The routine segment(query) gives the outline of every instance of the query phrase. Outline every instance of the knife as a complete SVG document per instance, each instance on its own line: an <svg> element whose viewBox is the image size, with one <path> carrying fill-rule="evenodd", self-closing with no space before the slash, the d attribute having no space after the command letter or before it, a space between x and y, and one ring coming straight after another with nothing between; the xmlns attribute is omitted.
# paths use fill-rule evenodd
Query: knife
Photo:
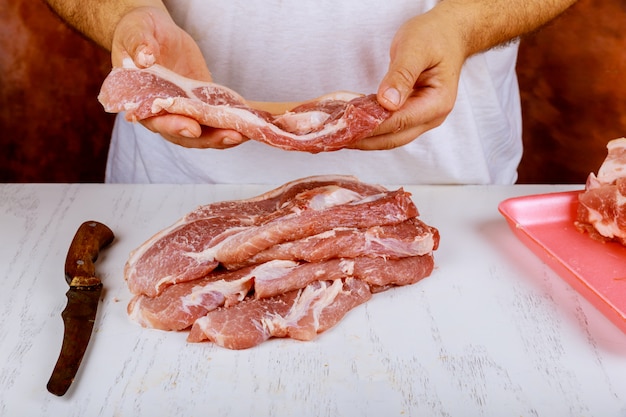
<svg viewBox="0 0 626 417"><path fill-rule="evenodd" d="M70 287L66 294L67 298L67 304L61 315L64 323L64 334L61 351L47 386L49 392L58 396L64 395L73 381L77 372L90 339L103 286L101 281L95 274L95 262L101 249L109 245L114 240L114 233L105 225L95 221L86 221L79 227L71 243L65 262L65 278Z"/></svg>

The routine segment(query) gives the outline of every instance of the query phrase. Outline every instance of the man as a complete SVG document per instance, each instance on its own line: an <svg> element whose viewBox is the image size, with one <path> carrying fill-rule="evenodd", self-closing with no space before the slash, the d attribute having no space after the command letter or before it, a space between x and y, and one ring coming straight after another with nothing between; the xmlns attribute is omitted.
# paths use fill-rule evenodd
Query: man
<svg viewBox="0 0 626 417"><path fill-rule="evenodd" d="M314 155L282 151L243 137L235 131L212 129L182 116L172 115L156 117L132 126L118 116L107 167L107 182L247 182L280 183L302 176L327 173L356 174L361 180L390 184L445 183L513 183L521 154L521 115L515 73L517 45L514 39L548 22L576 1L572 0L404 0L284 1L236 0L228 2L193 0L92 2L81 0L47 0L50 5L72 25L111 52L113 65L118 67L125 57L131 57L140 68L159 63L186 77L220 83L234 89L259 108L280 112L299 102L336 90L350 90L364 93L377 92L378 101L394 114L373 133L353 146L360 150L345 150Z"/></svg>

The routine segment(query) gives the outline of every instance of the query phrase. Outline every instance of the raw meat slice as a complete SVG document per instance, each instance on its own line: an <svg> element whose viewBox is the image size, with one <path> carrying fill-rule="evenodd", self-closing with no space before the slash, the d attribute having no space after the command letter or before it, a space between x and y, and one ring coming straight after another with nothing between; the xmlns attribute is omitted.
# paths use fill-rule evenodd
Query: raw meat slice
<svg viewBox="0 0 626 417"><path fill-rule="evenodd" d="M580 230L588 233L592 238L602 241L616 241L626 246L626 137L610 141L607 145L608 152L605 160L598 171L597 177L591 172L586 183L585 191L579 195L579 203L575 225Z"/></svg>
<svg viewBox="0 0 626 417"><path fill-rule="evenodd" d="M301 263L283 260L273 260L260 265L227 272L215 271L205 278L170 286L159 295L153 298L142 295L135 296L128 307L129 316L141 326L166 330L182 330L192 325L194 321L220 306L232 306L242 300L249 291L254 290L254 299L268 298L305 287L311 283L319 280L330 281L343 278L355 278L370 284L371 292L379 292L392 286L412 284L431 274L434 264L432 254L392 260L383 258L360 257L353 259L331 259L326 261L310 263Z"/></svg>
<svg viewBox="0 0 626 417"><path fill-rule="evenodd" d="M323 205L319 207L296 211L281 216L266 223L246 228L230 234L216 244L211 246L203 251L184 254L203 262L209 260L216 260L223 263L231 263L242 262L261 251L283 242L299 239L333 229L337 227L347 227L360 228L399 223L417 215L417 210L408 193L401 189L342 204L327 206Z"/></svg>
<svg viewBox="0 0 626 417"><path fill-rule="evenodd" d="M342 188L364 197L376 195L389 191L383 186L361 182L356 177L348 175L318 175L298 179L288 182L283 185L254 197L243 200L225 201L213 203L201 206L184 217L181 221L190 221L202 218L213 218L220 217L235 218L243 216L253 216L258 213L263 215L296 206L302 207L308 205L311 197L310 192L327 187ZM346 192L343 198L349 198L350 193ZM342 194L334 194L338 196Z"/></svg>
<svg viewBox="0 0 626 417"><path fill-rule="evenodd" d="M424 255L437 249L439 238L438 230L427 225L417 218L412 218L397 224L378 226L363 229L340 227L301 239L275 245L247 259L243 262L234 264L224 263L225 268L236 269L244 266L262 263L277 259L313 262L334 258L353 258L361 256L380 257L395 259L403 257Z"/></svg>
<svg viewBox="0 0 626 417"><path fill-rule="evenodd" d="M395 260L387 260L381 261L381 258L364 257L354 258L353 263L354 271L350 275L356 277L369 284L372 293L377 293L386 290L391 287L410 285L416 283L431 274L434 268L434 262L433 253L422 255L402 258Z"/></svg>
<svg viewBox="0 0 626 417"><path fill-rule="evenodd" d="M155 297L148 297L144 295L137 295L130 302L127 309L130 318L144 327L154 328L164 330L182 330L188 328L195 320L218 307L233 305L244 299L253 286L253 278L250 274L253 268L245 268L235 271L215 271L205 278L169 286L159 295Z"/></svg>
<svg viewBox="0 0 626 417"><path fill-rule="evenodd" d="M299 340L312 340L318 334L333 326L343 318L348 311L370 299L372 295L367 284L360 280L348 278L344 280L314 282L302 290L292 291L269 299L247 299L231 308L219 308L210 312L194 323L188 337L189 342L211 341L220 346L232 349L244 349L253 347L272 337L289 337Z"/></svg>
<svg viewBox="0 0 626 417"><path fill-rule="evenodd" d="M157 295L168 285L200 278L217 267L219 263L238 263L276 244L313 235L338 227L351 227L362 228L382 224L392 224L402 222L417 215L417 210L408 193L401 189L396 191L380 191L379 187L365 187L349 177L312 177L307 181L297 181L254 199L205 206L196 210L156 235L132 252L125 267L125 278L130 290L135 294Z"/></svg>
<svg viewBox="0 0 626 417"><path fill-rule="evenodd" d="M348 101L333 99L310 102L277 116L251 108L239 94L221 85L187 79L157 64L145 69L137 69L130 61L125 61L125 67L113 69L104 81L98 98L108 112L118 113L125 111L127 120L136 121L167 113L184 115L197 120L200 124L218 128L237 130L246 137L286 150L295 150L315 153L341 149L368 135L391 114L379 104L374 94L364 96L356 95Z"/></svg>
<svg viewBox="0 0 626 417"><path fill-rule="evenodd" d="M373 292L379 292L392 286L401 285L408 285L416 282L427 276L433 271L434 261L431 254L409 257L392 260L379 257L364 257L337 259L330 259L326 261L309 263L297 264L290 273L282 275L276 274L266 274L255 277L254 288L254 298L267 298L298 289L303 288L310 283L321 280L333 280L341 278L355 278L367 283L373 288ZM289 261L271 261L263 265L275 262L291 262Z"/></svg>
<svg viewBox="0 0 626 417"><path fill-rule="evenodd" d="M299 210L309 204L315 206L334 204L361 196L375 195L387 191L382 187L363 183L351 176L323 175L296 180L253 198L244 200L219 202L202 206L191 212L169 227L156 234L131 253L125 267L125 277L130 290L135 294L145 294L153 296L159 293L165 286L200 278L219 265L216 260L201 260L185 256L184 254L203 250L211 243L211 239L218 236L222 239L242 228L269 220L291 210ZM336 191L329 193L328 186ZM329 202L323 199L332 197ZM334 188L344 189L338 191Z"/></svg>
<svg viewBox="0 0 626 417"><path fill-rule="evenodd" d="M129 287L136 295L128 305L129 316L143 326L166 330L190 329L189 342L212 341L231 350L253 347L271 337L288 337L307 341L335 324L351 309L390 287L410 285L430 275L434 268L433 251L439 247L439 230L422 222L410 195L402 189L390 191L383 187L361 183L355 177L333 176L318 176L297 180L250 199L212 203L192 211L133 251L125 267L125 277Z"/></svg>
<svg viewBox="0 0 626 417"><path fill-rule="evenodd" d="M211 237L240 227L240 219L202 219L187 223L177 223L177 227L173 227L160 233L132 252L125 266L125 279L130 290L134 294L143 294L154 296L161 292L166 287L173 284L189 281L202 277L218 267L218 261L211 259L199 259L182 255L195 250L203 250L209 242Z"/></svg>

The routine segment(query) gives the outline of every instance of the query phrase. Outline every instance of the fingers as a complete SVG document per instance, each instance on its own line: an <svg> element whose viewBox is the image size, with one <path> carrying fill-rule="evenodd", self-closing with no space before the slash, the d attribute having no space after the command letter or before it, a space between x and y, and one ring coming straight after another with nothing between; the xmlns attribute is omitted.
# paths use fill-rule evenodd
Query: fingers
<svg viewBox="0 0 626 417"><path fill-rule="evenodd" d="M175 144L186 148L205 149L227 149L238 145L248 140L238 133L233 131L229 131L220 129L208 128L206 133L203 128L203 134L197 138L189 138L177 136L175 137L164 137L169 141Z"/></svg>
<svg viewBox="0 0 626 417"><path fill-rule="evenodd" d="M111 53L113 66L121 66L124 59L131 58L137 67L144 68L155 64L159 64L183 76L198 80L211 81L212 78L200 49L194 39L175 23L165 7L149 7L136 7L121 18L114 31ZM202 126L196 121L185 116L169 114L147 119L141 122L148 129L161 135L170 142L189 148L215 148L222 149L235 146L247 140L239 132Z"/></svg>
<svg viewBox="0 0 626 417"><path fill-rule="evenodd" d="M390 119L383 124L374 132L372 136L362 139L352 144L349 148L364 150L387 150L403 146L411 142L427 131L432 129L442 124L445 119L445 115L429 118L423 123L417 123L407 120L398 120Z"/></svg>
<svg viewBox="0 0 626 417"><path fill-rule="evenodd" d="M207 126L200 126L195 120L179 115L164 115L147 119L141 122L146 127L150 130L156 133L160 133L164 138L173 143L188 148L205 148L224 149L236 146L247 140L243 135L233 130L212 128Z"/></svg>
<svg viewBox="0 0 626 417"><path fill-rule="evenodd" d="M351 146L358 149L391 149L410 142L425 132L442 124L447 116L453 109L456 99L461 69L465 59L459 39L454 33L446 34L441 30L442 22L441 14L429 12L410 19L397 31L390 48L390 64L387 72L381 81L377 93L377 98L382 106L393 112L391 117L377 128L370 137L361 140Z"/></svg>
<svg viewBox="0 0 626 417"><path fill-rule="evenodd" d="M130 57L138 67L143 68L148 67L154 64L159 64L189 78L206 81L211 81L212 77L199 47L193 38L175 23L165 8L156 7L139 7L125 14L115 28L112 46L112 61L114 66L121 66L124 59Z"/></svg>
<svg viewBox="0 0 626 417"><path fill-rule="evenodd" d="M131 11L122 17L115 29L113 38L112 49L111 48L113 66L121 66L124 59L130 57L139 68L150 66L155 63L156 59L159 55L159 44L154 36L155 29L154 21L148 8L139 8Z"/></svg>
<svg viewBox="0 0 626 417"><path fill-rule="evenodd" d="M377 98L381 105L391 111L396 111L403 107L408 98L412 95L418 79L423 72L433 65L432 58L427 52L427 48L420 47L420 37L415 32L415 23L410 19L397 32L392 42L390 50L390 61L388 71L380 82L377 94Z"/></svg>
<svg viewBox="0 0 626 417"><path fill-rule="evenodd" d="M381 82L377 94L377 98L382 106L391 111L397 111L402 107L413 91L416 82L423 68L411 66L407 59L396 59L391 62L389 70Z"/></svg>
<svg viewBox="0 0 626 417"><path fill-rule="evenodd" d="M404 129L395 129L389 130L385 129L382 133L371 136L360 140L352 144L349 148L363 150L388 150L403 146L417 139L421 135L427 131L439 126L445 120L445 116L440 118L432 119L428 122Z"/></svg>
<svg viewBox="0 0 626 417"><path fill-rule="evenodd" d="M442 124L452 109L456 98L456 84L441 83L435 80L430 80L431 77L438 78L431 73L437 71L431 70L421 75L420 80L416 88L409 96L400 110L392 113L391 117L384 122L373 131L371 136L352 144L351 148L366 150L382 150L395 148L406 144L418 138L421 134Z"/></svg>

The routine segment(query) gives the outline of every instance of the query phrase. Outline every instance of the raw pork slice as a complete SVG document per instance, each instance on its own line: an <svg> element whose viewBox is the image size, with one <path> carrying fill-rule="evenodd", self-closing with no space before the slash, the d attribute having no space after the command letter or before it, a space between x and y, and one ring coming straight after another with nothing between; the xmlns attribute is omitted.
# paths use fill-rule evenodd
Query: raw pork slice
<svg viewBox="0 0 626 417"><path fill-rule="evenodd" d="M351 259L331 259L326 261L318 262L297 264L289 274L266 274L255 277L254 290L254 297L258 299L271 297L294 290L303 288L310 283L321 280L333 280L341 278L354 278L368 283L374 293L393 286L412 284L427 276L432 272L434 265L432 254L410 257L393 260L377 257L359 257ZM266 265L275 262L290 262L288 261L269 261Z"/></svg>
<svg viewBox="0 0 626 417"><path fill-rule="evenodd" d="M346 201L357 196L371 196L386 192L385 188L360 182L355 178L350 176L324 175L296 180L250 199L235 201L224 201L202 206L191 212L169 227L160 231L139 247L132 251L125 267L125 278L132 293L137 294L157 295L165 287L174 283L188 281L202 277L217 267L218 261L211 259L201 259L185 256L186 253L198 252L207 248L215 236L224 237L248 226L259 224L279 216L285 211L296 210L309 204L318 206L324 203L324 198L328 196L328 186L338 191L330 194L337 200Z"/></svg>
<svg viewBox="0 0 626 417"><path fill-rule="evenodd" d="M579 195L579 203L576 224L578 229L589 234L592 238L602 241L616 241L626 246L626 137L610 141L607 145L608 155L598 171L598 175L591 173L587 179L585 191Z"/></svg>
<svg viewBox="0 0 626 417"><path fill-rule="evenodd" d="M170 286L156 297L148 297L144 295L135 296L128 306L129 317L142 326L164 330L184 330L210 311L222 306L232 306L243 300L248 292L253 292L252 297L259 299L272 297L303 288L315 281L331 281L344 278L357 278L369 284L372 292L379 292L392 286L407 285L415 283L431 274L435 263L431 253L426 255L409 257L394 260L377 257L362 257L351 259L331 259L326 261L309 263L300 263L293 261L275 260L253 267L248 267L233 271L215 271L205 278Z"/></svg>
<svg viewBox="0 0 626 417"><path fill-rule="evenodd" d="M135 295L127 307L129 316L144 327L175 331L189 329L188 342L211 341L226 348L241 349L252 347L272 337L288 337L300 340L309 340L337 323L348 311L366 301L374 294L394 287L410 285L430 275L435 267L433 252L439 247L439 231L418 219L418 211L409 194L402 189L391 191L381 186L366 184L353 177L332 175L302 178L250 199L218 202L202 206L184 216L173 225L156 234L132 253L125 267L125 277L129 288Z"/></svg>
<svg viewBox="0 0 626 417"><path fill-rule="evenodd" d="M249 258L242 263L235 264L225 263L224 266L229 269L236 269L247 265L258 264L277 259L290 260L300 260L310 262L322 261L332 258L353 258L362 256L379 257L394 259L411 256L420 256L436 250L439 240L438 230L426 224L415 217L400 223L380 226L375 226L365 229L339 227L308 237L275 245Z"/></svg>
<svg viewBox="0 0 626 417"><path fill-rule="evenodd" d="M283 192L263 194L276 203L267 205L263 198L247 200L226 204L220 203L199 209L153 237L132 253L125 267L125 278L132 293L156 296L168 285L200 278L217 267L219 263L231 264L240 263L260 252L280 243L300 239L340 227L362 228L399 223L416 216L418 212L408 193L401 189L371 194L379 188L365 187L350 183L347 177L337 177L334 184L329 176L309 178L310 188L302 187L307 181L291 183L301 191L295 195L290 193L291 186L279 187ZM281 198L285 193L291 196L288 200Z"/></svg>
<svg viewBox="0 0 626 417"><path fill-rule="evenodd" d="M368 135L391 114L378 103L375 95L362 96L354 94L347 100L332 98L306 103L278 116L251 108L239 94L221 85L193 80L181 76L159 65L154 65L145 69L139 69L125 61L126 67L113 69L104 82L98 98L108 112L118 113L125 111L127 120L136 121L163 114L180 114L197 120L200 124L217 128L236 130L246 137L286 150L296 150L314 153L341 149Z"/></svg>
<svg viewBox="0 0 626 417"><path fill-rule="evenodd" d="M289 337L299 340L311 340L340 321L348 311L370 299L372 295L367 284L360 280L350 278L343 280L339 279L332 281L317 281L300 290L292 291L275 297L264 299L248 299L230 308L219 308L210 312L194 323L188 337L189 342L211 341L217 345L231 349L244 349L253 347L272 337Z"/></svg>
<svg viewBox="0 0 626 417"><path fill-rule="evenodd" d="M188 328L195 320L218 307L233 305L244 299L253 286L252 268L246 268L235 271L214 271L205 278L169 286L158 296L150 297L143 295L137 295L130 302L127 309L130 318L144 327L154 328L162 330L182 330Z"/></svg>

